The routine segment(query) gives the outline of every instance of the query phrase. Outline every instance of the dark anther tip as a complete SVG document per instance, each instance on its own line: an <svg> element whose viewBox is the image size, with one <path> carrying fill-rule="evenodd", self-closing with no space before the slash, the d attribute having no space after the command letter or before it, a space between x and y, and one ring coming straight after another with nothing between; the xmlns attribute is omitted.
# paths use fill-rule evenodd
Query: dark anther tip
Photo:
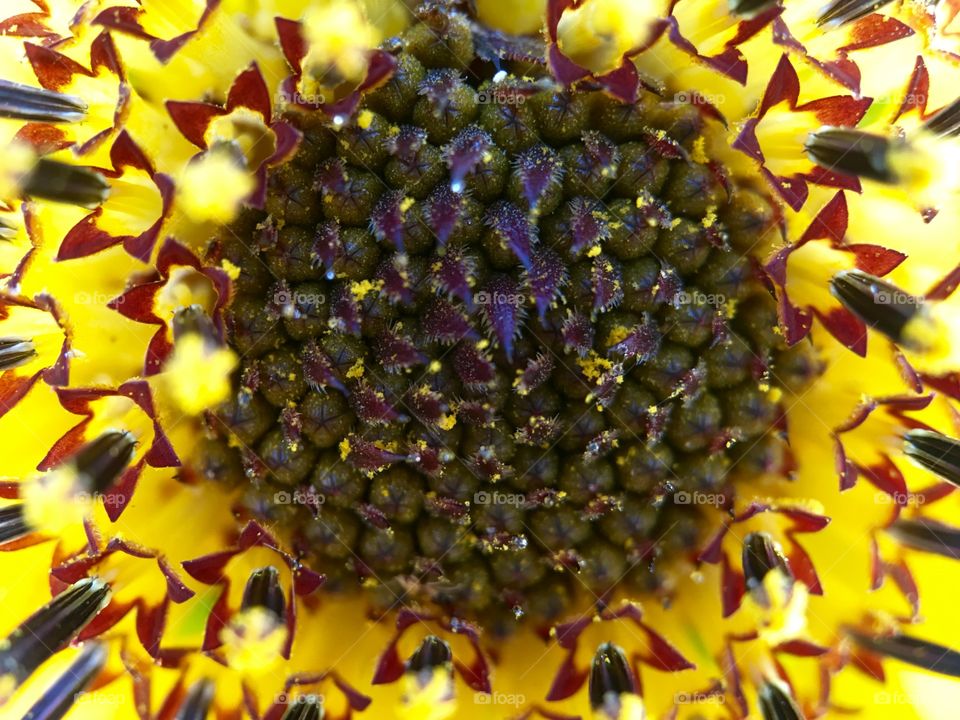
<svg viewBox="0 0 960 720"><path fill-rule="evenodd" d="M960 486L960 441L933 431L917 429L906 432L904 436L904 451L907 456L922 467L954 485Z"/></svg>
<svg viewBox="0 0 960 720"><path fill-rule="evenodd" d="M54 598L19 625L0 645L0 678L12 678L14 686L23 682L44 662L74 639L80 632L108 603L110 595L109 587L100 579L86 578L75 583Z"/></svg>
<svg viewBox="0 0 960 720"><path fill-rule="evenodd" d="M901 661L929 671L953 677L960 678L960 655L957 651L935 643L901 634L875 636L853 629L848 629L848 634L854 642L870 652Z"/></svg>
<svg viewBox="0 0 960 720"><path fill-rule="evenodd" d="M4 371L20 367L28 362L37 355L33 342L31 340L18 338L0 338L0 371Z"/></svg>
<svg viewBox="0 0 960 720"><path fill-rule="evenodd" d="M214 344L219 344L217 332L212 320L200 305L192 305L187 307L180 308L174 315L172 326L173 333L175 341L189 334L199 335L207 341Z"/></svg>
<svg viewBox="0 0 960 720"><path fill-rule="evenodd" d="M818 19L818 25L830 24L841 25L849 23L862 18L874 12L890 2L892 0L834 0Z"/></svg>
<svg viewBox="0 0 960 720"><path fill-rule="evenodd" d="M923 299L905 292L896 286L877 277L858 270L846 270L838 273L831 279L831 292L845 307L872 328L882 333L895 342L902 344L910 341L903 333L908 323L924 311Z"/></svg>
<svg viewBox="0 0 960 720"><path fill-rule="evenodd" d="M447 666L452 662L452 652L450 646L443 640L435 636L431 635L426 637L409 659L407 665L407 671L418 674L431 672L435 668Z"/></svg>
<svg viewBox="0 0 960 720"><path fill-rule="evenodd" d="M194 684L189 690L176 715L176 720L205 720L212 704L215 692L215 686L210 680L202 679Z"/></svg>
<svg viewBox="0 0 960 720"><path fill-rule="evenodd" d="M23 506L18 504L0 508L0 544L6 543L20 538L32 531L24 517Z"/></svg>
<svg viewBox="0 0 960 720"><path fill-rule="evenodd" d="M604 643L598 648L592 663L589 679L589 694L591 705L595 710L600 708L615 707L619 704L619 697L624 693L637 694L637 683L632 669L622 649L610 643Z"/></svg>
<svg viewBox="0 0 960 720"><path fill-rule="evenodd" d="M751 591L762 587L764 578L775 568L779 568L787 578L792 579L793 575L787 559L779 546L770 535L764 532L751 533L744 539L742 555L743 570L747 587Z"/></svg>
<svg viewBox="0 0 960 720"><path fill-rule="evenodd" d="M960 97L940 110L927 120L924 125L927 130L940 137L954 137L960 134Z"/></svg>
<svg viewBox="0 0 960 720"><path fill-rule="evenodd" d="M87 105L79 98L40 88L36 88L0 79L0 117L39 122L61 123L80 122L86 115Z"/></svg>
<svg viewBox="0 0 960 720"><path fill-rule="evenodd" d="M24 195L78 206L91 209L95 208L107 199L110 189L109 183L102 175L90 169L47 159L40 159L23 180L21 189Z"/></svg>
<svg viewBox="0 0 960 720"><path fill-rule="evenodd" d="M136 448L136 441L133 435L125 431L108 431L84 446L73 456L72 462L78 474L82 476L92 491L101 492L111 487L127 467L132 459Z"/></svg>
<svg viewBox="0 0 960 720"><path fill-rule="evenodd" d="M100 644L91 644L86 646L79 656L60 677L53 682L22 718L25 720L59 720L67 714L76 701L104 667L109 654L106 647Z"/></svg>
<svg viewBox="0 0 960 720"><path fill-rule="evenodd" d="M284 714L282 720L322 720L324 715L323 704L320 698L316 696L306 696L297 698L288 708Z"/></svg>
<svg viewBox="0 0 960 720"><path fill-rule="evenodd" d="M896 141L880 136L849 128L829 127L815 131L809 135L806 144L806 149L812 160L823 167L845 174L886 183L895 183L898 178L889 163L889 153Z"/></svg>
<svg viewBox="0 0 960 720"><path fill-rule="evenodd" d="M887 533L902 545L918 551L940 555L955 560L960 560L960 529L953 527L932 519L919 517L915 519L899 518L887 529Z"/></svg>
<svg viewBox="0 0 960 720"><path fill-rule="evenodd" d="M732 13L742 16L752 16L764 11L778 4L779 0L730 0L730 8Z"/></svg>
<svg viewBox="0 0 960 720"><path fill-rule="evenodd" d="M759 697L759 704L764 720L804 720L804 715L790 695L778 684L771 682L767 682L760 688Z"/></svg>
<svg viewBox="0 0 960 720"><path fill-rule="evenodd" d="M264 608L275 616L278 622L284 622L286 603L283 591L280 585L278 571L272 565L255 570L251 574L245 588L241 604L241 612L256 607Z"/></svg>

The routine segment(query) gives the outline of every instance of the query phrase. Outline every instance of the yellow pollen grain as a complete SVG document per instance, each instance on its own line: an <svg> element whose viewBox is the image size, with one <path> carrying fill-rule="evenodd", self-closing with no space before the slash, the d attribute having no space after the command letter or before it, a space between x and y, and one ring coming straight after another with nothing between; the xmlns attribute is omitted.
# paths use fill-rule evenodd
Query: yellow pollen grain
<svg viewBox="0 0 960 720"><path fill-rule="evenodd" d="M605 372L612 368L613 362L598 355L595 351L591 351L587 357L577 359L577 361L583 372L586 377L591 380L596 380L602 377Z"/></svg>
<svg viewBox="0 0 960 720"><path fill-rule="evenodd" d="M368 294L378 292L382 289L384 284L383 280L363 280L352 283L350 288L352 296L358 301L363 300Z"/></svg>
<svg viewBox="0 0 960 720"><path fill-rule="evenodd" d="M706 140L705 136L701 135L694 142L691 154L691 158L697 163L706 164L710 161L705 151L705 146Z"/></svg>
<svg viewBox="0 0 960 720"><path fill-rule="evenodd" d="M405 197L400 204L400 209L402 213L406 213L415 203L414 199L410 197Z"/></svg>
<svg viewBox="0 0 960 720"><path fill-rule="evenodd" d="M352 450L351 445L349 438L344 438L339 444L340 457L342 461L345 461L349 456Z"/></svg>
<svg viewBox="0 0 960 720"><path fill-rule="evenodd" d="M346 377L350 379L358 379L363 377L365 371L363 359L359 357L354 364L346 373Z"/></svg>
<svg viewBox="0 0 960 720"><path fill-rule="evenodd" d="M374 117L373 113L369 110L365 110L361 111L357 117L357 123L360 128L365 130L369 128L373 121Z"/></svg>
<svg viewBox="0 0 960 720"><path fill-rule="evenodd" d="M611 346L616 345L628 337L631 329L623 325L618 325L612 329L608 335L606 342L607 346Z"/></svg>
<svg viewBox="0 0 960 720"><path fill-rule="evenodd" d="M231 280L236 281L239 277L241 273L241 269L236 265L227 259L223 259L221 263L221 267Z"/></svg>
<svg viewBox="0 0 960 720"><path fill-rule="evenodd" d="M714 206L710 206L701 222L704 228L708 229L716 225L717 221L717 208Z"/></svg>
<svg viewBox="0 0 960 720"><path fill-rule="evenodd" d="M599 256L601 253L601 249L600 245L595 245L587 252L587 256L593 258Z"/></svg>

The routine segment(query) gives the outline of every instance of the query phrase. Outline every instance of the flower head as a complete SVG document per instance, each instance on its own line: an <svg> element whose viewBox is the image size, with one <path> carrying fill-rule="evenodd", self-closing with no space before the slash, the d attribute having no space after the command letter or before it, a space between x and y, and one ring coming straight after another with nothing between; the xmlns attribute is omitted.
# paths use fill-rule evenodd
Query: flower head
<svg viewBox="0 0 960 720"><path fill-rule="evenodd" d="M856 712L942 718L940 675L960 677L960 656L942 632L953 612L946 586L960 549L951 506L960 477L957 431L960 133L953 3L556 0L535 3L371 0L83 3L49 0L0 20L5 76L0 85L4 138L0 194L0 441L6 449L0 495L1 705L10 716L303 717L748 718L791 720Z"/></svg>

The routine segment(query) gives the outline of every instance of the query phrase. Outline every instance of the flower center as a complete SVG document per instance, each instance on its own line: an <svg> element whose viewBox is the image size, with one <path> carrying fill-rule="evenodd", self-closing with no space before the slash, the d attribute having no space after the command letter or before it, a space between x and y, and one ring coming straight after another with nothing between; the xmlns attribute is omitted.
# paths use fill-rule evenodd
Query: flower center
<svg viewBox="0 0 960 720"><path fill-rule="evenodd" d="M817 372L812 352L805 345L788 350L777 328L776 306L754 257L770 248L778 221L763 192L738 185L707 153L708 131L697 109L645 91L630 105L592 89L560 90L535 66L524 66L522 79L474 56L474 43L453 19L444 44L418 26L396 44L397 71L387 84L366 96L351 120L338 127L319 112L295 112L290 118L305 136L297 157L270 175L266 213L251 212L222 235L212 253L240 269L228 318L230 340L242 360L234 399L216 414L201 471L245 486L241 511L281 527L313 568L327 574L328 590L367 591L377 610L418 602L506 633L522 617L549 624L579 603L605 601L619 589L669 594L671 565L694 548L703 512L731 505L736 481L790 470L780 402L783 387L795 390Z"/></svg>

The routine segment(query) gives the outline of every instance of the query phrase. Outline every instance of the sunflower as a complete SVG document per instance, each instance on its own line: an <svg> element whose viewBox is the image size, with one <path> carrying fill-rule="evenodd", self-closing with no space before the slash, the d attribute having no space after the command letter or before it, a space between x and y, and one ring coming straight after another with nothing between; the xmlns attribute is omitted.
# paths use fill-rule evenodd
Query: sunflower
<svg viewBox="0 0 960 720"><path fill-rule="evenodd" d="M955 0L472 0L11 0L0 19L0 275L0 441L4 466L0 497L0 715L5 718L589 718L948 718L959 698L960 652L950 648L960 529L952 524L960 475L960 243L960 131L958 9Z"/></svg>

